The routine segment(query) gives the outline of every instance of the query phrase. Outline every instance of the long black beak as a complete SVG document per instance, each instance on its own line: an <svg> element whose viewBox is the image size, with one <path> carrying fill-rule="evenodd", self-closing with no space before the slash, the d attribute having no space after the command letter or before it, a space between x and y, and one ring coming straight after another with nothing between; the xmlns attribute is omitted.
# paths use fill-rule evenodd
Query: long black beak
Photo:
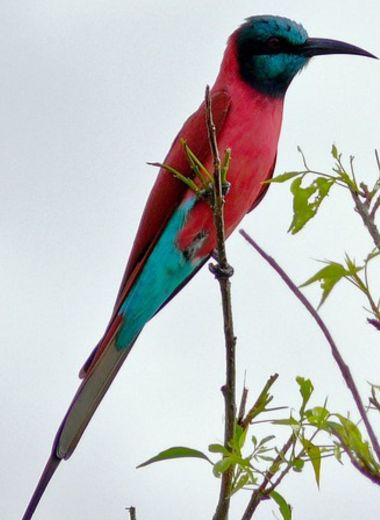
<svg viewBox="0 0 380 520"><path fill-rule="evenodd" d="M343 42L331 39L317 38L308 38L304 45L302 47L300 51L301 54L307 57L311 57L319 55L336 54L345 54L358 55L378 59L376 56L369 52L356 46Z"/></svg>

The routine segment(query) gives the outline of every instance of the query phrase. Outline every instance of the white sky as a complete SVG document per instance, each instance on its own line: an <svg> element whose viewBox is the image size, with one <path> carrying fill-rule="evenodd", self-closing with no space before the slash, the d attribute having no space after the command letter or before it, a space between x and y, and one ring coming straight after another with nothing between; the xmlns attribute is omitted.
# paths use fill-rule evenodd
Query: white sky
<svg viewBox="0 0 380 520"><path fill-rule="evenodd" d="M0 519L19 520L48 455L55 432L77 387L79 369L106 326L139 218L156 171L144 162L163 159L172 139L186 117L200 104L206 83L214 82L228 35L249 15L268 13L284 15L303 23L310 35L346 40L380 55L379 0L259 1L116 1L2 1L0 5L0 194L1 368ZM205 450L209 443L223 440L223 400L219 391L225 372L218 287L206 268L146 328L70 461L62 463L38 509L35 520L127 520L126 506L136 505L139 519L193 520L211 518L220 485L205 462L191 461L164 463L136 471L135 466L168 446L186 445ZM299 403L295 376L311 377L316 387L314 404L321 404L328 394L330 409L343 412L354 407L321 335L301 306L262 260L236 235L228 241L228 255L236 271L233 281L233 296L238 343L239 389L246 369L251 396L255 396L269 375L278 370L280 378L274 389L278 405ZM329 150L334 141L346 155L355 154L357 171L371 182L376 176L372 149L379 147L380 63L362 57L316 57L289 89L276 173L302 167L296 146L301 145L312 165L321 169L330 167ZM345 250L360 259L371 246L345 197L337 192L326 204L319 219L296 238L286 233L291 217L291 202L287 187L274 186L258 209L244 221L244 227L301 283L318 268L314 258L342 259ZM294 507L294 519L378 519L380 491L346 465L332 462L323 467L321 490L317 490L311 471L289 477L280 490ZM367 380L379 383L379 335L365 323L364 301L348 286L341 285L322 311L364 394ZM264 503L255 519L273 518L274 504ZM247 495L234 500L231 520L238 519ZM315 303L320 293L311 288L306 292Z"/></svg>

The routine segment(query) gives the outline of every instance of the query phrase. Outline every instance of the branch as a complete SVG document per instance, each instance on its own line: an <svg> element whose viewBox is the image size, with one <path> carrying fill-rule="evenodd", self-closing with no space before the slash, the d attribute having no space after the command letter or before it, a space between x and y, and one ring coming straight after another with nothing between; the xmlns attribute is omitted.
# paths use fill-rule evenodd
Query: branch
<svg viewBox="0 0 380 520"><path fill-rule="evenodd" d="M280 451L267 472L266 472L262 483L253 493L241 520L249 520L252 518L253 514L262 500L268 497L269 493L273 491L277 485L281 482L282 478L289 472L290 466L285 469L281 474L279 478L274 485L267 489L268 484L270 484L271 480L276 473L281 462L283 462L285 456L289 449L296 441L295 433L292 433Z"/></svg>
<svg viewBox="0 0 380 520"><path fill-rule="evenodd" d="M263 389L259 395L255 403L248 412L239 422L240 426L244 429L248 428L249 424L253 421L254 418L264 410L266 406L272 399L272 397L268 395L268 393L272 385L274 384L278 377L277 373L273 374L275 375L270 376Z"/></svg>
<svg viewBox="0 0 380 520"><path fill-rule="evenodd" d="M371 396L369 399L370 404L378 411L380 412L380 403L377 398L374 387L372 385L371 392Z"/></svg>
<svg viewBox="0 0 380 520"><path fill-rule="evenodd" d="M236 339L234 335L231 303L230 278L233 274L233 270L227 261L225 245L224 215L223 211L224 203L222 184L222 167L216 137L216 128L213 120L211 99L209 86L207 87L205 96L207 128L214 169L213 196L212 203L217 245L217 265L210 264L209 269L215 276L219 283L222 301L226 358L226 383L222 388L225 404L225 421L224 444L226 449L230 450L230 442L234 434L236 411L236 384L235 351ZM223 473L221 479L221 485L218 503L214 516L214 520L226 520L228 515L234 467L232 466Z"/></svg>
<svg viewBox="0 0 380 520"><path fill-rule="evenodd" d="M373 207L370 213L370 216L373 220L375 217L376 213L380 206L380 195L379 195L375 202Z"/></svg>
<svg viewBox="0 0 380 520"><path fill-rule="evenodd" d="M131 507L127 507L126 510L129 511L130 519L131 520L137 520L136 512L136 508L133 506L129 506Z"/></svg>
<svg viewBox="0 0 380 520"><path fill-rule="evenodd" d="M308 300L284 271L271 256L264 252L261 248L244 230L238 231L252 247L262 256L284 281L289 288L307 309L314 319L321 330L330 346L332 355L338 366L345 382L352 395L357 408L365 426L378 460L380 461L380 445L369 420L363 403L355 383L349 367L345 362L339 351L337 346L330 333L326 325L318 313Z"/></svg>
<svg viewBox="0 0 380 520"><path fill-rule="evenodd" d="M244 419L246 406L248 395L248 388L245 387L245 381L244 384L241 399L240 401L239 410L237 418L237 423L241 426Z"/></svg>
<svg viewBox="0 0 380 520"><path fill-rule="evenodd" d="M333 431L333 435L339 440L341 446L353 465L362 475L366 477L370 480L375 484L380 486L380 476L373 473L369 467L362 464L360 462L357 458L355 458L350 448L339 434Z"/></svg>
<svg viewBox="0 0 380 520"><path fill-rule="evenodd" d="M354 191L355 190L350 189L350 192L355 204L355 209L360 216L365 226L370 234L375 245L378 250L380 250L380 233L374 221L375 215L380 203L379 198L375 203L373 210L370 212L369 208L366 203L361 201L359 194Z"/></svg>

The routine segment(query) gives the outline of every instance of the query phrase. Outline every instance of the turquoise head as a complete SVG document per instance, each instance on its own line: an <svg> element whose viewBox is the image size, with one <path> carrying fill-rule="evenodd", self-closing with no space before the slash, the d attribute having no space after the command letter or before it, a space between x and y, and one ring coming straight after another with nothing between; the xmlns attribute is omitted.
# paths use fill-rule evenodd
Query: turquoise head
<svg viewBox="0 0 380 520"><path fill-rule="evenodd" d="M324 54L356 54L371 57L375 56L355 46L340 41L317 38L309 38L308 33L301 25L289 19L281 17L267 15L250 17L237 31L237 57L242 78L254 88L259 91L273 97L281 97L285 95L287 89L295 75L307 64L311 57Z"/></svg>

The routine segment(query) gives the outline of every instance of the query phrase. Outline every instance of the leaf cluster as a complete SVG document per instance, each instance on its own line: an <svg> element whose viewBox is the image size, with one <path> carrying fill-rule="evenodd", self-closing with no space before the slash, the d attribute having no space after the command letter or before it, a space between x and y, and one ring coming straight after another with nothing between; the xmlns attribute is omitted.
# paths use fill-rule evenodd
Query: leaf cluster
<svg viewBox="0 0 380 520"><path fill-rule="evenodd" d="M208 446L208 454L190 447L173 447L163 451L138 466L142 467L156 462L187 457L205 460L212 465L213 475L218 478L229 469L233 468L233 476L231 496L243 489L251 493L258 503L265 498L271 498L277 505L282 518L288 520L292 519L292 508L277 489L283 478L290 472L301 473L307 464L311 464L317 486L320 484L323 459L333 457L341 464L345 453L354 466L380 480L380 464L373 454L370 444L364 439L359 427L349 417L339 413L331 413L325 404L317 406L309 406L314 389L312 382L308 379L301 377L296 378L301 398L297 413L292 409L287 417L260 420L266 413L283 408L270 409L266 406L262 407L255 416L255 420L244 427L236 420L234 434L227 449L223 444L213 443ZM277 428L290 427L290 434L286 442L282 444L277 438L282 436L277 433L260 438L252 432L257 424L267 421ZM271 396L267 390L265 403L271 402ZM219 456L216 461L211 459L213 455ZM377 387L373 385L373 391L377 392ZM260 401L261 392L256 402Z"/></svg>
<svg viewBox="0 0 380 520"><path fill-rule="evenodd" d="M324 262L326 265L303 283L301 288L314 283L319 283L322 290L322 294L319 306L323 304L337 284L344 279L348 281L364 294L369 304L368 310L372 316L369 321L375 328L380 328L380 298L373 295L369 286L368 265L375 260L379 260L380 254L380 236L376 222L377 211L380 205L380 162L376 151L377 164L379 171L379 177L370 190L364 182L358 183L354 170L353 163L354 159L350 156L350 167L346 168L343 162L342 155L334 144L330 152L335 162L331 173L326 173L315 171L309 167L305 156L300 148L304 169L300 171L286 172L266 182L275 183L282 183L292 180L290 187L293 199L293 215L289 230L293 234L298 233L312 219L317 215L322 203L329 194L333 186L344 188L355 205L355 210L361 217L376 247L369 252L359 266L347 253L343 262L329 260ZM313 179L305 185L304 179L309 177Z"/></svg>

